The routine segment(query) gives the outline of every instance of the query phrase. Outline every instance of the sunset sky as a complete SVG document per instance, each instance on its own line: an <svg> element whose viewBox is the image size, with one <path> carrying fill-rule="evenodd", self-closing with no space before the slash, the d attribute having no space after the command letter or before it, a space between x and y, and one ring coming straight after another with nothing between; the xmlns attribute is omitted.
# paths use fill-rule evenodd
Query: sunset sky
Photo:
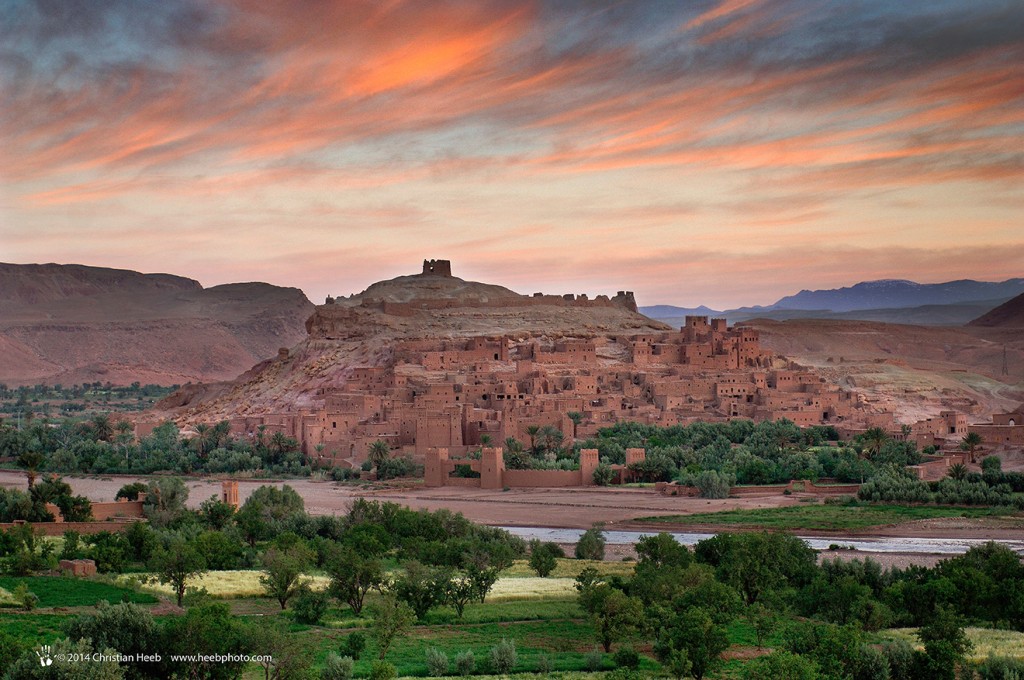
<svg viewBox="0 0 1024 680"><path fill-rule="evenodd" d="M377 280L418 271L423 258L451 259L456 276L504 285L524 293L609 293L634 289L640 304L764 305L803 288L831 288L877 278L908 278L923 282L1024 277L1024 3L1019 0L829 1L700 0L673 2L344 2L18 1L0 1L0 261L79 263L185 275L207 284L256 280L302 288L313 300L356 292Z"/></svg>

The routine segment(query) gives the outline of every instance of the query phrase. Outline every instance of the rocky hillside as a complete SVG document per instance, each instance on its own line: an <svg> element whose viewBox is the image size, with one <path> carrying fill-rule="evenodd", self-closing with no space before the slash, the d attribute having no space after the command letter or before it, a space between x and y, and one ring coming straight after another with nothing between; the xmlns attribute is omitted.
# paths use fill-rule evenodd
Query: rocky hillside
<svg viewBox="0 0 1024 680"><path fill-rule="evenodd" d="M196 280L165 274L143 274L132 271L72 265L26 265L0 264L0 381L10 384L105 382L124 384L135 382L166 384L229 379L305 337L304 323L315 309L300 290L259 283L231 284L204 289Z"/></svg>
<svg viewBox="0 0 1024 680"><path fill-rule="evenodd" d="M306 324L309 336L295 347L288 359L263 362L233 381L213 385L191 386L171 396L160 405L164 414L188 418L197 417L208 420L248 413L263 413L314 407L321 391L342 386L355 368L381 366L393 359L395 341L504 335L522 339L626 335L670 328L638 313L631 293L624 293L611 297L601 295L593 299L571 296L541 295L525 296L500 286L469 281L452 276L418 274L379 282L352 297L333 299L317 308Z"/></svg>
<svg viewBox="0 0 1024 680"><path fill-rule="evenodd" d="M985 314L971 321L968 325L978 327L1001 328L1024 328L1024 293L1008 301Z"/></svg>
<svg viewBox="0 0 1024 680"><path fill-rule="evenodd" d="M780 321L759 319L742 323L760 330L762 345L803 365L815 368L830 382L857 390L870 401L895 411L904 423L937 415L941 410L952 409L969 414L972 420L985 420L990 413L1010 409L1024 398L1024 339L982 328L920 326L862 321L799 319ZM1004 355L1008 365L1007 374L1002 373Z"/></svg>

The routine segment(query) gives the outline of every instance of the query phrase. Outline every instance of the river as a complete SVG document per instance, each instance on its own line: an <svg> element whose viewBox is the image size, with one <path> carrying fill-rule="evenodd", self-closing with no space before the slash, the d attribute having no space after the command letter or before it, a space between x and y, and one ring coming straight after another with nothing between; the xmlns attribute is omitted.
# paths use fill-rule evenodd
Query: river
<svg viewBox="0 0 1024 680"><path fill-rule="evenodd" d="M865 553L932 554L953 555L962 554L972 547L986 543L987 539L949 538L922 538L896 537L875 538L815 537L799 536L814 549L824 551L835 545ZM556 528L505 526L501 528L525 539L536 539L564 544L575 543L584 530ZM609 530L604 532L606 543L613 545L634 545L641 537L651 535L656 532L645 532ZM702 540L713 537L712 533L667 532L682 544L691 546ZM1024 555L1024 537L1020 540L995 540L995 542L1006 545L1019 554Z"/></svg>

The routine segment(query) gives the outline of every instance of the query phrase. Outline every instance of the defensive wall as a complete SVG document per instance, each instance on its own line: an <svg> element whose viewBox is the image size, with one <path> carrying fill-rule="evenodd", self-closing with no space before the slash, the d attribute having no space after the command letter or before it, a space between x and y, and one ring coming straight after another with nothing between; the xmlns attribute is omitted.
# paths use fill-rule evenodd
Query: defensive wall
<svg viewBox="0 0 1024 680"><path fill-rule="evenodd" d="M580 468L575 470L506 469L504 461L504 452L502 448L482 448L480 460L450 457L448 448L434 446L427 451L424 462L425 487L455 486L488 489L519 488L555 488L589 486L595 485L593 477L599 463L598 449L581 449L580 454ZM643 448L632 448L626 450L626 465L612 465L613 482L622 483L630 479L629 465L646 460ZM464 477L452 476L457 466L467 466L474 472L478 473L480 477Z"/></svg>

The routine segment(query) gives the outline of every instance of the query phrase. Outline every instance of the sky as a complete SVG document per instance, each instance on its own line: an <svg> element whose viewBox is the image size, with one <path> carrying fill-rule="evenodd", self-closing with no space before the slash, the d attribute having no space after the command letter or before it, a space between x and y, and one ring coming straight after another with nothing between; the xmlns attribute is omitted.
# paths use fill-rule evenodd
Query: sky
<svg viewBox="0 0 1024 680"><path fill-rule="evenodd" d="M424 258L450 259L457 277L500 284L526 294L634 291L639 304L707 305L717 309L771 302L802 289L832 288L872 279L905 278L923 282L1024 277L1024 4L1018 0L895 2L888 0L752 0L492 2L164 0L156 4L126 0L0 0L0 261L77 263L185 275L208 285L255 280L302 288L313 301L360 291L375 281L418 272Z"/></svg>

